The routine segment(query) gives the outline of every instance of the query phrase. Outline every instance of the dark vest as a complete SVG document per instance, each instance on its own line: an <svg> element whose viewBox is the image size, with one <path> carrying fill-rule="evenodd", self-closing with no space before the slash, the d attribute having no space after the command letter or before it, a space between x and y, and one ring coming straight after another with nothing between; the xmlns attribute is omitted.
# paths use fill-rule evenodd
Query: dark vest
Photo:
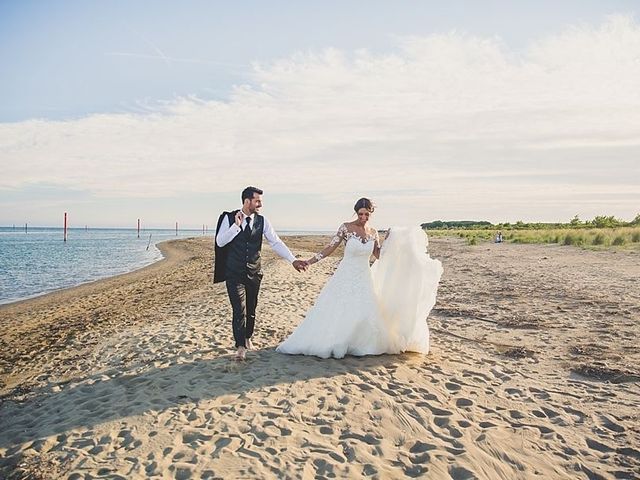
<svg viewBox="0 0 640 480"><path fill-rule="evenodd" d="M244 229L235 236L232 241L222 248L216 247L216 261L214 278L214 282L218 282L223 281L229 278L240 278L261 276L261 250L264 227L264 218L256 213L250 233L245 232ZM238 210L222 214L219 221L218 230L225 214L228 216L229 224L233 225L235 221L235 216Z"/></svg>

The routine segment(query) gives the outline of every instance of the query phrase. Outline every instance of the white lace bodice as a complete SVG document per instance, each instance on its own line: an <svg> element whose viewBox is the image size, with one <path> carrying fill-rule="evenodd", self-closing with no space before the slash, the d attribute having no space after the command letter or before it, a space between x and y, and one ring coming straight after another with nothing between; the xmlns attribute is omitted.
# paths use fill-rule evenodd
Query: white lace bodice
<svg viewBox="0 0 640 480"><path fill-rule="evenodd" d="M379 236L377 230L371 228L364 239L356 232L349 229L345 223L342 223L339 228L328 245L328 250L332 251L343 241L345 241L345 257L349 254L353 254L360 253L364 255L368 250L368 258L373 252L374 247L379 247ZM359 249L355 251L348 248L350 243L358 243L364 246L367 246L367 249ZM326 249L315 255L315 259L318 261L325 257Z"/></svg>
<svg viewBox="0 0 640 480"><path fill-rule="evenodd" d="M376 229L371 229L363 240L355 231L350 231L348 227L343 223L339 228L337 232L336 236L334 236L334 240L337 238L343 239L347 241L352 238L358 239L361 243L366 243L372 240L374 240L379 243L379 237Z"/></svg>
<svg viewBox="0 0 640 480"><path fill-rule="evenodd" d="M369 259L373 252L375 241L372 239L367 240L366 242L362 242L357 235L351 235L346 240L344 255L343 260L347 260L356 259L365 261L367 268L369 265Z"/></svg>

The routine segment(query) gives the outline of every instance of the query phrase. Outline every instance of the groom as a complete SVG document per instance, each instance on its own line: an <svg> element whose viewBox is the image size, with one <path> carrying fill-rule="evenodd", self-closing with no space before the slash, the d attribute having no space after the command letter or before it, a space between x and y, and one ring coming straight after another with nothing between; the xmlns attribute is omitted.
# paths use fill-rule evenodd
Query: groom
<svg viewBox="0 0 640 480"><path fill-rule="evenodd" d="M246 350L254 348L251 339L254 330L256 309L260 284L263 276L260 256L263 235L277 255L289 261L297 271L305 271L308 263L296 259L279 237L267 219L259 214L262 203L262 190L249 186L242 191L242 209L229 212L223 212L219 218L216 229L214 282L226 281L226 286L233 312L233 333L237 350L236 360L245 360Z"/></svg>

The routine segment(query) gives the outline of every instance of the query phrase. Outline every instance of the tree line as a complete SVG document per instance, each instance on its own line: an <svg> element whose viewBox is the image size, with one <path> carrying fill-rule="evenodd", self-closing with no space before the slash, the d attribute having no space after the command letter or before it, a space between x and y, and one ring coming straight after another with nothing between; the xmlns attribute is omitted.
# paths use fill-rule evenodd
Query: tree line
<svg viewBox="0 0 640 480"><path fill-rule="evenodd" d="M461 230L518 229L547 229L570 228L611 228L640 226L640 212L632 221L627 221L611 216L599 215L590 220L581 220L577 214L568 223L524 222L520 220L514 223L507 222L494 224L487 221L479 221L471 220L455 221L451 220L447 221L439 220L423 223L421 225L423 229L434 230L441 230L452 229Z"/></svg>

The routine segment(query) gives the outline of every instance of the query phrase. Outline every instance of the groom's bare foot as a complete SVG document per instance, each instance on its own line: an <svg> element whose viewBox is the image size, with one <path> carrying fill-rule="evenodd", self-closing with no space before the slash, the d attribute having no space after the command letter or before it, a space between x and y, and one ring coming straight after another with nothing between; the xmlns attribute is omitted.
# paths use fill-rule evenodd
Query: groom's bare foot
<svg viewBox="0 0 640 480"><path fill-rule="evenodd" d="M244 361L246 358L246 349L243 347L238 347L235 358L236 361Z"/></svg>
<svg viewBox="0 0 640 480"><path fill-rule="evenodd" d="M245 342L246 348L248 350L254 350L255 348L250 338L247 338Z"/></svg>

